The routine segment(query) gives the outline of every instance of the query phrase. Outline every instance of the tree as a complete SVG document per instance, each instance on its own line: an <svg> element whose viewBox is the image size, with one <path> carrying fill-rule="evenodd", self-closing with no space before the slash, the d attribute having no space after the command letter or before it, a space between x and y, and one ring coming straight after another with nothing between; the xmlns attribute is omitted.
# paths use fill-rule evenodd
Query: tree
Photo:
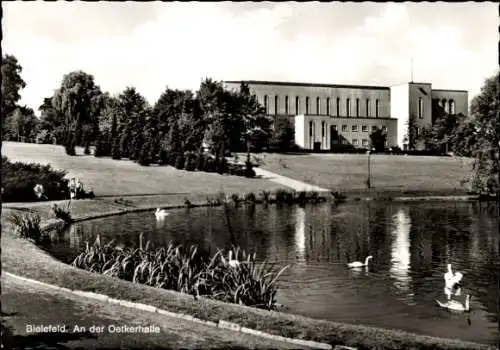
<svg viewBox="0 0 500 350"><path fill-rule="evenodd" d="M44 142L48 142L53 143L62 144L63 139L64 127L64 118L53 106L52 101L52 97L44 98L44 102L40 105L39 110L41 112L39 128L41 132L44 131L45 137Z"/></svg>
<svg viewBox="0 0 500 350"><path fill-rule="evenodd" d="M273 147L280 151L285 152L293 148L295 144L295 131L291 121L289 119L279 118L275 122L271 137L271 143Z"/></svg>
<svg viewBox="0 0 500 350"><path fill-rule="evenodd" d="M34 115L34 111L30 108L25 106L20 106L22 107L17 107L7 121L5 127L11 139L20 142L34 142L37 132L38 132L39 122L38 118Z"/></svg>
<svg viewBox="0 0 500 350"><path fill-rule="evenodd" d="M487 79L484 84L479 95L475 96L471 102L470 110L471 116L458 130L456 136L455 149L458 154L467 155L471 155L474 159L472 171L472 190L477 193L486 194L494 194L500 190L499 179L499 157L500 139L499 86L500 72L497 71L495 75Z"/></svg>
<svg viewBox="0 0 500 350"><path fill-rule="evenodd" d="M103 99L100 87L95 84L93 76L82 71L74 71L64 76L60 88L54 93L52 104L54 108L64 119L63 125L66 134L73 134L72 138L77 146L83 144L83 124L90 124L93 131L89 137L93 140L97 138L99 129L98 118L103 107Z"/></svg>
<svg viewBox="0 0 500 350"><path fill-rule="evenodd" d="M375 148L376 153L377 152L383 152L385 148L387 138L387 134L383 129L377 128L369 135L370 139L370 143L371 147Z"/></svg>
<svg viewBox="0 0 500 350"><path fill-rule="evenodd" d="M2 96L1 105L3 121L2 130L5 139L10 135L5 128L7 124L6 121L10 117L17 107L17 104L21 97L20 92L26 85L21 76L22 68L15 56L6 54L8 55L3 56L1 65L2 83L1 88Z"/></svg>

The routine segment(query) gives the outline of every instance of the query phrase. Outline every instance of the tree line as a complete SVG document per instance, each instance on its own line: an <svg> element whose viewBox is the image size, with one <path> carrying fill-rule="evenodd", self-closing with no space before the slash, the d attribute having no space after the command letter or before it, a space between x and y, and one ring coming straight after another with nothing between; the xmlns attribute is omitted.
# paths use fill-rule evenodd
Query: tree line
<svg viewBox="0 0 500 350"><path fill-rule="evenodd" d="M117 96L102 91L92 75L81 71L75 71L64 75L60 86L52 95L45 98L39 108L41 115L38 119L30 107L19 105L20 91L27 85L21 77L22 67L14 56L6 54L2 60L2 139L25 142L54 143L64 146L67 154L74 155L76 146L85 147L85 153L90 154L90 146L95 146L95 156L110 156L115 159L128 158L144 165L152 163L167 163L168 155L202 151L203 145L210 147L217 159L222 158L229 152L254 151L271 148L277 151L287 151L293 147L294 130L290 122L283 120L272 121L246 84L242 84L237 92L224 89L223 83L207 78L202 81L197 91L172 89L167 86L153 106L133 87L127 87ZM424 142L426 149L439 153L453 152L457 155L474 158L473 177L473 187L476 192L494 193L499 187L499 113L498 82L500 77L499 72L486 80L481 91L472 101L468 117L451 115L433 105L435 119L431 127L418 134L409 126L412 143ZM372 145L383 149L385 135L378 129L371 137Z"/></svg>

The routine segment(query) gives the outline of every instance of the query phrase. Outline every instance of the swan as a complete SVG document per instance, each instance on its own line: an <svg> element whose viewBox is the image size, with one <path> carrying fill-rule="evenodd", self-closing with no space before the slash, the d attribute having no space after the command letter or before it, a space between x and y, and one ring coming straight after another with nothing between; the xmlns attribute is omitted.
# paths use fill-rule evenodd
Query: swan
<svg viewBox="0 0 500 350"><path fill-rule="evenodd" d="M155 215L157 219L162 219L169 215L170 214L163 209L157 208L155 212Z"/></svg>
<svg viewBox="0 0 500 350"><path fill-rule="evenodd" d="M470 300L471 296L472 295L468 294L465 299L465 303L463 304L460 302L453 300L448 301L445 303L439 302L441 301L436 300L437 303L440 307L455 311L466 312L470 311Z"/></svg>
<svg viewBox="0 0 500 350"><path fill-rule="evenodd" d="M459 284L462 279L463 275L461 272L457 272L453 273L451 263L446 266L448 267L448 271L444 274L445 284L445 288L450 290L454 288L457 284Z"/></svg>
<svg viewBox="0 0 500 350"><path fill-rule="evenodd" d="M240 265L238 264L240 264L238 260L236 260L232 259L232 251L229 251L228 260L228 264L229 266L234 268L235 267Z"/></svg>
<svg viewBox="0 0 500 350"><path fill-rule="evenodd" d="M358 261L350 263L347 264L347 266L351 268L360 267L368 266L368 264L369 260L373 258L371 255L367 257L366 258L364 262L364 263Z"/></svg>

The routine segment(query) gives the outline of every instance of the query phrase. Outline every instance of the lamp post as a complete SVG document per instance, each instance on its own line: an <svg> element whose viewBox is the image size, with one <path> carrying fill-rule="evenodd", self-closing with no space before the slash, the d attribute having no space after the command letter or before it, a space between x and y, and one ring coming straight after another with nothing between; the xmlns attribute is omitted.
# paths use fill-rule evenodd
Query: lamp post
<svg viewBox="0 0 500 350"><path fill-rule="evenodd" d="M367 167L368 175L366 183L368 188L371 188L371 169L370 162L371 150L368 150L367 153Z"/></svg>

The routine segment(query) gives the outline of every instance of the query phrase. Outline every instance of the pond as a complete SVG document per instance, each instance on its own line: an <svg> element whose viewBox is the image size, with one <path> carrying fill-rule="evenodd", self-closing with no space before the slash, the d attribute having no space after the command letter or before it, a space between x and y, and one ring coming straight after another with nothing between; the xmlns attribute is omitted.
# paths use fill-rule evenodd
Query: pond
<svg viewBox="0 0 500 350"><path fill-rule="evenodd" d="M153 212L130 214L83 222L69 228L60 244L52 249L52 253L63 260L70 261L87 240L93 242L99 232L103 243L113 239L126 245L137 245L140 232L156 246L173 241L179 244L194 244L206 248L229 248L233 242L248 251L255 251L259 260L267 259L290 267L280 280L277 302L286 306L288 312L315 318L405 330L422 334L493 344L498 343L498 266L499 248L497 210L490 205L467 202L353 202L335 207L329 204L298 206L264 206L231 208L228 215L220 208L202 208L174 210L162 224L157 222ZM467 314L451 313L437 306L435 299L445 301L443 276L449 263L464 274L462 295L453 298L462 302L466 294L471 293L471 312ZM363 261L368 254L374 256L369 269L352 270L345 266L350 261Z"/></svg>

